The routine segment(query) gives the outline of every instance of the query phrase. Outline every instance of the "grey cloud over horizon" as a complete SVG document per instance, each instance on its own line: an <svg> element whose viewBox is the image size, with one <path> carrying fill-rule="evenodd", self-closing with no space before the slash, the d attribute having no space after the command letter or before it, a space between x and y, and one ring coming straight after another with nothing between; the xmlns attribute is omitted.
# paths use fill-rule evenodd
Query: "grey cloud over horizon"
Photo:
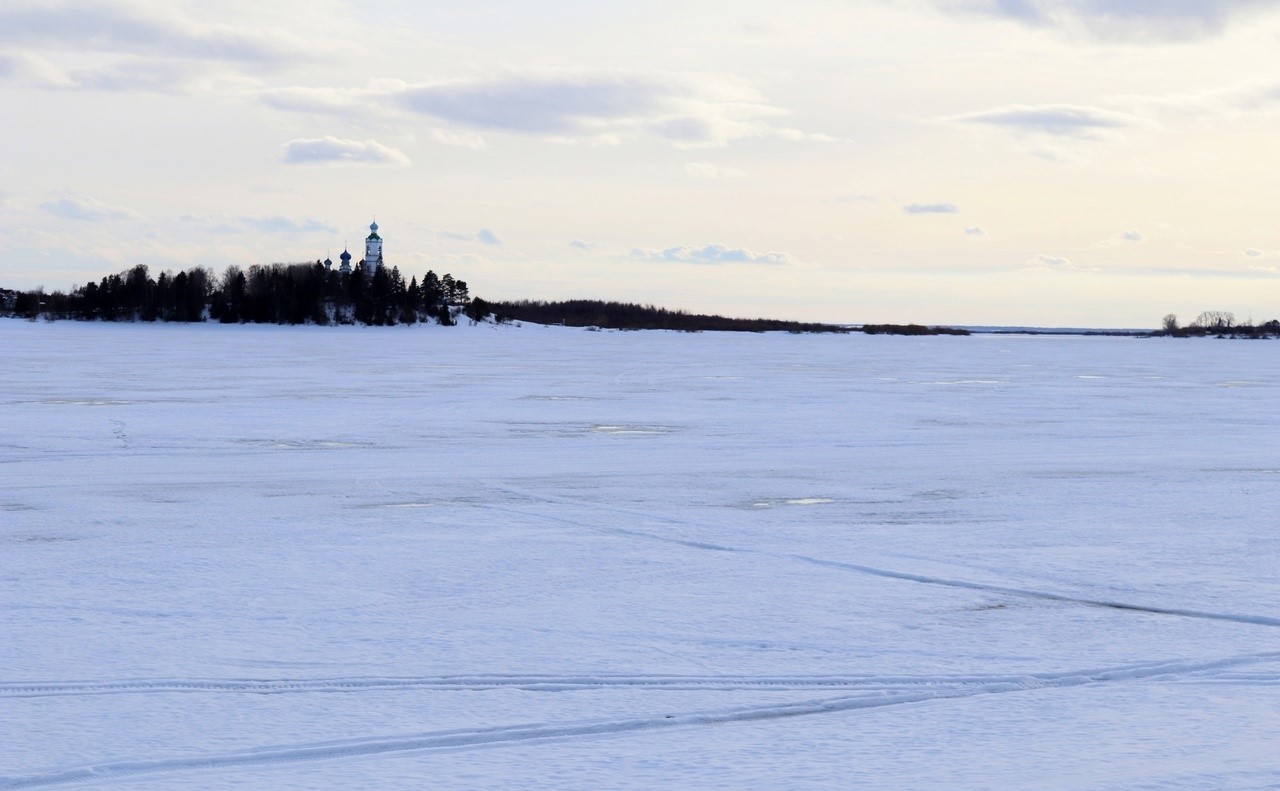
<svg viewBox="0 0 1280 791"><path fill-rule="evenodd" d="M312 58L307 47L289 31L259 26L244 26L199 22L169 10L162 4L98 0L89 2L12 0L0 6L0 46L10 51L0 54L0 79L15 80L40 89L55 90L180 94L211 87L218 77L234 73L259 77L263 73Z"/></svg>
<svg viewBox="0 0 1280 791"><path fill-rule="evenodd" d="M955 204L942 202L935 203L916 203L908 204L903 207L903 211L908 214L950 214L957 213L959 210Z"/></svg>
<svg viewBox="0 0 1280 791"><path fill-rule="evenodd" d="M1070 259L1062 256L1058 256L1043 254L1038 254L1027 262L1027 266L1033 268L1066 271L1091 271L1077 265Z"/></svg>
<svg viewBox="0 0 1280 791"><path fill-rule="evenodd" d="M204 72L203 65L194 61L169 58L127 59L90 68L61 69L43 58L30 53L0 54L0 79L20 80L36 87L51 90L72 90L117 92L124 91L136 91L172 94L188 92Z"/></svg>
<svg viewBox="0 0 1280 791"><path fill-rule="evenodd" d="M0 6L0 44L58 50L120 53L260 64L274 64L300 56L303 50L290 34L259 28L240 28L219 24L202 24L168 12L143 9L136 5L117 2L76 3L63 0L20 2Z"/></svg>
<svg viewBox="0 0 1280 791"><path fill-rule="evenodd" d="M684 170L685 174L696 178L715 179L733 179L745 177L746 173L738 168L706 162L691 162L686 164Z"/></svg>
<svg viewBox="0 0 1280 791"><path fill-rule="evenodd" d="M476 79L414 85L386 80L364 89L286 88L263 92L260 100L273 109L345 117L366 112L371 105L387 116L403 115L425 117L454 129L545 137L553 140L616 143L624 139L649 134L681 148L719 147L738 139L768 137L787 140L831 142L832 138L772 124L770 120L786 112L767 103L756 90L738 80L701 75L601 70L516 74ZM462 138L471 146L473 138Z"/></svg>
<svg viewBox="0 0 1280 791"><path fill-rule="evenodd" d="M879 198L873 195L867 194L848 194L836 196L830 199L830 202L842 204L871 203L879 203Z"/></svg>
<svg viewBox="0 0 1280 791"><path fill-rule="evenodd" d="M198 75L198 71L185 64L168 61L125 61L94 69L76 69L68 72L67 77L73 87L84 90L123 91L147 91L163 93L183 93Z"/></svg>
<svg viewBox="0 0 1280 791"><path fill-rule="evenodd" d="M1131 41L1185 41L1205 38L1221 33L1232 20L1249 12L1280 8L1280 0L928 0L934 6L953 13L973 14L1012 20L1028 27L1083 32L1102 40L1113 39Z"/></svg>
<svg viewBox="0 0 1280 791"><path fill-rule="evenodd" d="M247 232L278 235L297 235L320 232L334 234L338 233L338 229L329 223L309 218L298 220L279 215L265 216L240 216L230 217L183 215L180 220L200 226L213 233L243 233Z"/></svg>
<svg viewBox="0 0 1280 791"><path fill-rule="evenodd" d="M1064 104L1043 105L1011 105L988 110L952 116L944 120L956 123L987 126L1023 133L1034 133L1057 137L1084 139L1097 139L1107 134L1113 134L1127 128L1151 125L1151 122L1126 114L1095 108Z"/></svg>
<svg viewBox="0 0 1280 791"><path fill-rule="evenodd" d="M92 222L114 220L136 219L140 217L139 213L127 208L108 205L96 199L86 196L72 196L66 195L41 203L39 207L48 213L64 219Z"/></svg>
<svg viewBox="0 0 1280 791"><path fill-rule="evenodd" d="M409 166L411 162L403 152L372 140L360 141L327 136L317 139L298 139L285 143L280 160L287 164L363 164Z"/></svg>
<svg viewBox="0 0 1280 791"><path fill-rule="evenodd" d="M476 241L486 245L491 245L495 246L504 244L502 240L492 229L486 228L482 228L474 232L461 233L463 232L441 231L437 234L440 238L461 241Z"/></svg>
<svg viewBox="0 0 1280 791"><path fill-rule="evenodd" d="M677 246L658 250L652 249L634 248L626 256L633 260L701 264L729 264L738 263L780 265L794 264L794 259L787 253L775 252L761 253L745 248L731 248L726 245L713 243L701 247Z"/></svg>

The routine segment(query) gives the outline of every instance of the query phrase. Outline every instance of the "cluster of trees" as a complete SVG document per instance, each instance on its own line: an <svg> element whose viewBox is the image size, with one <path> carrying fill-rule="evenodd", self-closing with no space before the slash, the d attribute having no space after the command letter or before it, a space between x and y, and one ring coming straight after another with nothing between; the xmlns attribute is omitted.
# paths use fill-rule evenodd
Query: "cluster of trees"
<svg viewBox="0 0 1280 791"><path fill-rule="evenodd" d="M0 313L31 318L124 321L151 321L300 324L342 324L391 325L433 320L445 325L454 323L452 307L460 306L470 315L476 312L464 281L429 271L419 283L415 275L407 284L397 268L379 268L369 277L361 264L349 276L316 264L276 264L229 268L218 278L209 270L199 267L153 278L144 264L67 292L10 292L0 303Z"/></svg>
<svg viewBox="0 0 1280 791"><path fill-rule="evenodd" d="M1240 338L1280 338L1280 320L1275 319L1256 325L1250 320L1238 324L1233 313L1224 311L1203 311L1193 322L1186 326L1180 326L1177 315L1171 313L1165 316L1162 322L1162 329L1154 334L1175 337L1202 337L1206 336Z"/></svg>
<svg viewBox="0 0 1280 791"><path fill-rule="evenodd" d="M848 332L847 328L835 325L762 319L737 319L714 315L694 314L639 304L592 300L552 301L526 301L481 303L483 310L494 315L499 322L513 320L578 327L595 327L611 329L659 329L689 331L747 331L751 332L786 331L799 333Z"/></svg>
<svg viewBox="0 0 1280 791"><path fill-rule="evenodd" d="M947 335L966 336L972 333L968 330L957 328L911 324L902 325L896 324L868 324L860 328L863 333L875 335L880 334L911 335Z"/></svg>

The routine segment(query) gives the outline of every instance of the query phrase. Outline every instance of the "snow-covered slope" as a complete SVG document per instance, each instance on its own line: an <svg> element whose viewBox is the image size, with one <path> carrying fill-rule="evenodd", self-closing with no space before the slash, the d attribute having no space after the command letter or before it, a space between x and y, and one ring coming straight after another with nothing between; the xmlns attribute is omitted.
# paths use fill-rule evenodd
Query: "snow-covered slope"
<svg viewBox="0 0 1280 791"><path fill-rule="evenodd" d="M1280 371L1273 344L1203 340L1054 337L881 337L587 332L543 327L312 328L3 323L0 332L0 788L92 787L140 789L491 788L1244 789L1280 785L1280 530Z"/></svg>

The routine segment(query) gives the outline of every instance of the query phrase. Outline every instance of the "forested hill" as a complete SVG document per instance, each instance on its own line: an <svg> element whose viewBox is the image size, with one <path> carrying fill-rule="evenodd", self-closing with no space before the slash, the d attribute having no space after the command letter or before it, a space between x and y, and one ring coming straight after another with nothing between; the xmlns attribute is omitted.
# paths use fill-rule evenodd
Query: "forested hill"
<svg viewBox="0 0 1280 791"><path fill-rule="evenodd" d="M379 268L368 278L360 265L350 275L315 264L276 264L252 266L245 270L232 265L219 277L200 267L174 273L165 272L154 278L143 264L74 289L70 293L37 291L0 293L0 315L34 318L121 321L143 321L302 324L345 324L390 325L430 321L451 325L456 309L467 310L471 300L465 281L428 271L420 283L415 275L406 283L397 267Z"/></svg>

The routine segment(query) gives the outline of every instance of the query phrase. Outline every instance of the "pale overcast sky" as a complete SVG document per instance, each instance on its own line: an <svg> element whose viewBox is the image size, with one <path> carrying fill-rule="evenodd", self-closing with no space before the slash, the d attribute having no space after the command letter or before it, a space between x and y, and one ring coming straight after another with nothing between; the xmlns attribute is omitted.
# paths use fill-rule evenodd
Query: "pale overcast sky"
<svg viewBox="0 0 1280 791"><path fill-rule="evenodd" d="M0 14L0 286L65 289L139 263L163 269L336 258L346 243L357 257L373 216L385 240L385 259L407 275L450 271L486 298L611 298L736 315L857 321L1155 327L1163 314L1218 309L1265 321L1280 311L1280 0L822 0L703 2L237 0L105 2L3 0Z"/></svg>

